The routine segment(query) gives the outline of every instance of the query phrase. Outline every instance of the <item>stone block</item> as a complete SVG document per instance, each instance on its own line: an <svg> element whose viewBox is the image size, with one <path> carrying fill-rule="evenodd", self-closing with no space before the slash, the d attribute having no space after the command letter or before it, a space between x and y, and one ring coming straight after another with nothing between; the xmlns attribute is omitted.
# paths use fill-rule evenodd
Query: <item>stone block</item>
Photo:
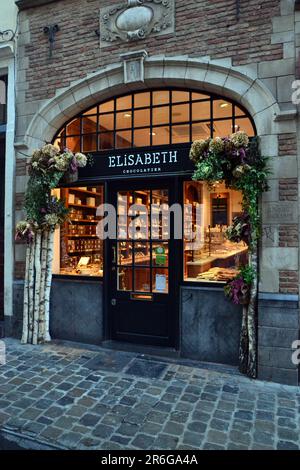
<svg viewBox="0 0 300 470"><path fill-rule="evenodd" d="M258 367L258 379L261 380L270 381L279 383L284 384L298 386L298 371L296 370L287 369L274 367L263 366L259 364Z"/></svg>
<svg viewBox="0 0 300 470"><path fill-rule="evenodd" d="M293 42L285 42L283 45L283 57L286 58L294 58L295 56L295 43Z"/></svg>
<svg viewBox="0 0 300 470"><path fill-rule="evenodd" d="M299 338L299 333L298 329L294 329L269 327L263 327L258 327L258 341L259 347L278 347L290 349L292 348L292 343Z"/></svg>
<svg viewBox="0 0 300 470"><path fill-rule="evenodd" d="M232 304L224 298L223 288L214 290L202 288L182 288L181 293L181 303L182 307L181 322L182 326L181 337L181 352L183 356L196 359L201 361L205 361L235 365L238 363L238 349L241 321L241 307Z"/></svg>
<svg viewBox="0 0 300 470"><path fill-rule="evenodd" d="M296 201L265 202L262 207L262 220L264 224L290 224L297 223L298 219L298 206Z"/></svg>
<svg viewBox="0 0 300 470"><path fill-rule="evenodd" d="M291 14L290 15L286 15L281 17L275 17L272 19L273 27L273 32L275 33L280 32L293 31L294 29L294 16L295 15Z"/></svg>
<svg viewBox="0 0 300 470"><path fill-rule="evenodd" d="M288 31L286 32L276 32L271 35L271 44L278 44L285 43L293 41L294 37L294 31Z"/></svg>
<svg viewBox="0 0 300 470"><path fill-rule="evenodd" d="M266 202L278 202L279 200L279 187L278 180L273 179L268 182L269 186L269 190L262 195L262 200L263 204Z"/></svg>
<svg viewBox="0 0 300 470"><path fill-rule="evenodd" d="M278 270L270 269L266 268L262 269L261 267L260 272L260 277L259 288L261 291L268 292L272 293L273 291L275 293L279 291L279 274Z"/></svg>
<svg viewBox="0 0 300 470"><path fill-rule="evenodd" d="M280 5L280 11L282 16L287 15L292 15L294 14L295 4L295 0L281 0Z"/></svg>
<svg viewBox="0 0 300 470"><path fill-rule="evenodd" d="M288 369L297 369L297 367L292 361L292 357L293 351L292 349L276 347L275 348L269 347L259 347L258 352L258 361L260 365L264 366Z"/></svg>
<svg viewBox="0 0 300 470"><path fill-rule="evenodd" d="M262 269L294 270L297 271L298 269L298 248L293 248L279 247L281 248L273 247L267 247L262 250L261 265Z"/></svg>
<svg viewBox="0 0 300 470"><path fill-rule="evenodd" d="M287 76L279 77L277 79L277 94L278 102L291 102L292 98L293 89L292 88L292 84L295 80L295 75L289 75L291 76Z"/></svg>
<svg viewBox="0 0 300 470"><path fill-rule="evenodd" d="M268 307L261 306L259 302L258 318L258 322L259 326L263 326L279 328L284 328L295 329L299 328L299 309L287 309L289 308L284 309Z"/></svg>
<svg viewBox="0 0 300 470"><path fill-rule="evenodd" d="M292 57L291 59L282 59L270 61L264 61L260 62L258 69L258 73L260 78L264 78L280 76L289 75L295 73L295 61Z"/></svg>
<svg viewBox="0 0 300 470"><path fill-rule="evenodd" d="M50 324L51 336L56 339L60 339L81 342L89 344L100 344L103 338L103 309L102 284L97 281L96 282L90 281L53 279L51 294L51 302L50 307L51 311L50 318ZM88 301L84 302L81 299L93 299L93 308L91 309Z"/></svg>

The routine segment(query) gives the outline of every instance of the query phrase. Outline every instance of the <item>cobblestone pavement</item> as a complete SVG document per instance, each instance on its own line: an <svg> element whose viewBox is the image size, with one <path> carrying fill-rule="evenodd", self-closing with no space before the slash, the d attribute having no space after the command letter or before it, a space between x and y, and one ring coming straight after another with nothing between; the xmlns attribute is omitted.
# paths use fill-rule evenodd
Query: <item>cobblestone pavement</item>
<svg viewBox="0 0 300 470"><path fill-rule="evenodd" d="M300 388L253 381L240 375L234 369L200 364L196 362L139 355L135 353L119 352L93 347L76 346L72 343L53 343L43 346L23 346L16 340L6 338L7 364L0 367L0 428L30 437L40 442L67 449L144 449L167 450L190 449L300 449Z"/></svg>

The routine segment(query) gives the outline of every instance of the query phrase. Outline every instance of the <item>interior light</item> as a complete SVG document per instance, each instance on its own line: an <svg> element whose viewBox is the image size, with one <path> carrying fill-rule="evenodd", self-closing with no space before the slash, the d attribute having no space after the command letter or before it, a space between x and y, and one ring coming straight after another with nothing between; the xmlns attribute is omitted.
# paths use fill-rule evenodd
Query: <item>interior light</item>
<svg viewBox="0 0 300 470"><path fill-rule="evenodd" d="M221 103L220 106L221 108L225 108L229 106L229 103L223 102L225 103Z"/></svg>
<svg viewBox="0 0 300 470"><path fill-rule="evenodd" d="M149 135L156 136L156 133L154 132L150 133L152 132L149 132Z"/></svg>
<svg viewBox="0 0 300 470"><path fill-rule="evenodd" d="M126 118L130 118L131 116L131 114L129 113L125 113L124 116Z"/></svg>

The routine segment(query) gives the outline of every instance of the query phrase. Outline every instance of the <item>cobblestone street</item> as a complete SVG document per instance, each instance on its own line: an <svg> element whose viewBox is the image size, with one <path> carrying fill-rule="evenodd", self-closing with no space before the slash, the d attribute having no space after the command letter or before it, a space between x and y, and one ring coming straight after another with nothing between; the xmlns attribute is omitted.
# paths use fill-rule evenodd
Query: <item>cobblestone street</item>
<svg viewBox="0 0 300 470"><path fill-rule="evenodd" d="M75 346L69 343L54 343L44 346L23 346L16 340L6 338L7 364L0 367L0 429L18 433L57 448L110 450L119 449L163 449L167 450L184 449L300 449L300 389L250 380L238 374L235 369L218 366L208 366L191 361L144 356L135 353L119 352L92 347Z"/></svg>

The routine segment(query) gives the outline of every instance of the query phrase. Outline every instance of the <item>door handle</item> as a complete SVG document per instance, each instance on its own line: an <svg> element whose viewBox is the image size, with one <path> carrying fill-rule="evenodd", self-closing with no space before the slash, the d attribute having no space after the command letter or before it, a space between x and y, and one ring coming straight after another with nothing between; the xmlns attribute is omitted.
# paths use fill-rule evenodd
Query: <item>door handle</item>
<svg viewBox="0 0 300 470"><path fill-rule="evenodd" d="M112 259L112 263L116 264L116 248L114 245L112 248L112 255L113 253Z"/></svg>
<svg viewBox="0 0 300 470"><path fill-rule="evenodd" d="M111 304L112 306L116 306L117 301L115 300L117 299L111 299Z"/></svg>

